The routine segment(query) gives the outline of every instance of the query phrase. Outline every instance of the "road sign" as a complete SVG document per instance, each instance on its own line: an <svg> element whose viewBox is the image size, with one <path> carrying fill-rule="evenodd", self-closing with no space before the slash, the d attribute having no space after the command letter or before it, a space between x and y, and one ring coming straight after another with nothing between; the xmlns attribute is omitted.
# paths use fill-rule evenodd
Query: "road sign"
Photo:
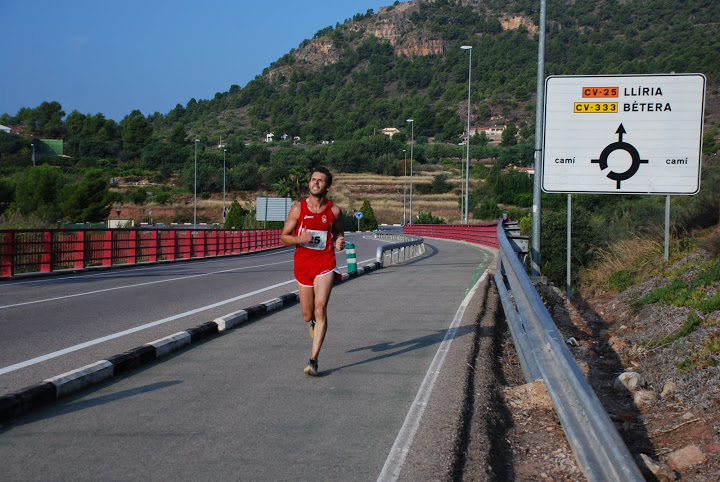
<svg viewBox="0 0 720 482"><path fill-rule="evenodd" d="M256 214L256 221L285 221L293 204L291 198L275 198L257 197Z"/></svg>
<svg viewBox="0 0 720 482"><path fill-rule="evenodd" d="M355 216L359 221L363 216L364 215L360 212L356 212Z"/></svg>
<svg viewBox="0 0 720 482"><path fill-rule="evenodd" d="M545 84L545 114L542 165L542 189L546 192L581 193L690 195L700 190L701 149L705 91L705 78L701 73L633 76L549 76Z"/></svg>

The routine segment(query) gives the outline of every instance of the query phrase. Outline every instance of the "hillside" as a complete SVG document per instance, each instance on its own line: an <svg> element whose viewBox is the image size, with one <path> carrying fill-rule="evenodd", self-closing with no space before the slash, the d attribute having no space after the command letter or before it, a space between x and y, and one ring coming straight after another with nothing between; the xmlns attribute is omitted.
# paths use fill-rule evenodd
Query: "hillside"
<svg viewBox="0 0 720 482"><path fill-rule="evenodd" d="M155 222L191 222L196 163L200 222L220 222L224 185L230 199L252 204L256 195L300 195L294 187L309 167L323 163L338 174L337 197L350 210L370 199L381 223L400 222L406 157L410 152L419 184L429 185L435 174L447 174L446 189L414 192L414 212L429 211L451 223L459 220L460 176L466 146L458 145L467 121L468 69L471 74L471 125L502 124L506 129L496 138L473 136L470 141L471 187L470 222L480 222L505 213L528 222L532 201L528 177L504 175L508 166L529 166L533 163L538 10L537 1L438 0L398 2L322 29L280 58L245 86L233 85L208 100L181 100L171 112L147 115L135 110L118 124L99 114L66 113L54 100L0 118L0 123L18 128L22 135L0 133L0 222L7 227L35 227L66 222L101 221L118 209L140 221L149 221L152 209ZM676 2L668 0L605 1L548 3L546 74L633 74L671 72L703 72L708 79L703 144L703 179L700 195L672 200L673 234L678 236L718 219L720 120L718 80L720 76L720 3L695 0ZM664 224L662 198L654 196L575 196L573 265L587 267L597 253L628 237L652 235L651 228ZM552 280L564 279L564 244L552 234L564 231L566 201L564 195L543 195L543 271ZM43 138L64 138L65 157L38 150L39 169L29 169L29 160ZM108 192L101 179L133 179L130 183ZM399 131L390 138L380 132L389 126ZM471 60L463 45L473 46Z"/></svg>
<svg viewBox="0 0 720 482"><path fill-rule="evenodd" d="M634 456L644 454L659 465L661 471L654 474L660 480L697 481L717 480L720 475L720 410L720 290L720 229L716 226L672 246L670 262L662 263L662 246L641 241L627 243L594 269L604 272L614 265L613 258L623 257L623 269L615 269L609 277L596 277L597 281L586 280L584 295L575 297L568 306L561 290L551 288L544 292L545 301L569 348ZM558 454L554 447L542 448L544 443L536 434L530 466L567 480L573 477L572 464L551 466L551 459L539 457L544 453ZM555 424L553 413L536 410L533 414L537 433ZM634 380L627 388L615 380L622 373Z"/></svg>
<svg viewBox="0 0 720 482"><path fill-rule="evenodd" d="M448 140L459 137L467 112L467 53L459 49L460 45L473 45L472 80L472 123L512 123L532 125L536 77L538 2L458 1L439 0L432 2L410 1L383 7L375 15L357 15L354 19L322 30L277 61L243 89L236 86L208 101L193 102L170 112L163 120L180 121L184 124L210 117L218 122L193 126L192 136L238 135L255 140L269 131L318 140L344 139L384 127L406 127L405 118L416 118L416 135ZM583 75L627 73L702 72L710 78L708 120L717 126L716 85L720 68L717 19L720 8L713 2L632 1L575 2L563 7L549 4L546 53L546 73ZM169 129L171 122L160 122Z"/></svg>

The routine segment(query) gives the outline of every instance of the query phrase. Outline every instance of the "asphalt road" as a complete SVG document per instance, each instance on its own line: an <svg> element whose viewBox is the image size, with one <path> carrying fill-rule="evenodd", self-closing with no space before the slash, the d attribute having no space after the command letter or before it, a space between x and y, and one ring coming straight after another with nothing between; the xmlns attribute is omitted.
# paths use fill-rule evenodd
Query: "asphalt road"
<svg viewBox="0 0 720 482"><path fill-rule="evenodd" d="M242 256L174 263L37 279L20 279L0 283L0 395L18 390L27 386L192 327L255 304L260 303L297 289L292 272L292 249L284 248L268 252ZM357 261L374 260L376 247L383 242L357 234L348 234L347 239L357 245ZM344 251L337 256L339 266L345 267Z"/></svg>
<svg viewBox="0 0 720 482"><path fill-rule="evenodd" d="M453 329L467 292L492 259L493 254L465 244L432 240L424 257L376 271L335 287L330 303L328 336L320 358L320 376L312 379L303 373L311 342L297 306L290 307L216 337L124 377L63 400L0 431L0 480L125 480L134 479L171 480L375 480L408 451L408 428L415 425L410 415L422 413L423 393L432 391L431 381L442 373L437 363L451 346L470 339L470 330ZM219 270L216 274L160 284L178 306L177 313L250 291L249 284L239 289L241 274ZM281 253L267 259L267 266L251 271L255 277L270 270L272 280L264 283L277 284L291 277L290 267L267 269L283 259ZM170 303L157 294L141 296L146 287L131 288L143 304L128 294L113 293L136 305ZM158 311L145 318L141 307L128 312L112 310L114 320L130 317L137 323L169 315ZM374 257L377 240L348 239L356 243L359 261ZM217 307L224 314L254 303L249 297L238 301L239 305ZM154 328L137 332L143 343L157 338ZM209 311L185 323L192 327L214 317ZM104 312L83 318L87 324L108 318ZM149 275L156 280L180 276L175 272ZM284 294L295 289L291 284L273 288ZM54 312L83 303L76 298ZM66 286L42 297L57 297ZM54 348L47 340L38 353ZM267 291L260 301L276 296ZM216 277L222 282L206 288ZM172 270L191 269L192 263ZM103 358L93 352L91 361Z"/></svg>

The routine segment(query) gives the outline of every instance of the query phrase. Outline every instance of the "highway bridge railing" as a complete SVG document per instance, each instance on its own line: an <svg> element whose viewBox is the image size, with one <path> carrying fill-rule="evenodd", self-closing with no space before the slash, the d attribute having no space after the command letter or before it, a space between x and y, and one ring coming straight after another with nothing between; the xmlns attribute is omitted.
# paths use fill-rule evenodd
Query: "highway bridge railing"
<svg viewBox="0 0 720 482"><path fill-rule="evenodd" d="M376 263L383 267L387 264L397 263L419 256L425 252L424 238L418 236L403 234L386 234L377 232L373 232L373 237L391 241L396 241L389 244L378 246L376 253Z"/></svg>
<svg viewBox="0 0 720 482"><path fill-rule="evenodd" d="M517 227L500 219L496 226L499 256L495 279L514 343L526 381L543 380L569 442L581 469L589 481L641 481L645 480L612 422L572 356L520 260L506 232L515 232Z"/></svg>
<svg viewBox="0 0 720 482"><path fill-rule="evenodd" d="M464 241L487 246L498 249L496 229L495 222L488 224L457 224L453 225L441 224L408 224L403 227L403 233L412 235Z"/></svg>
<svg viewBox="0 0 720 482"><path fill-rule="evenodd" d="M281 247L280 229L235 230L214 229L173 228L169 229L68 229L0 230L0 278L8 278L21 273L46 273L61 270L83 269L94 266L108 267L112 266L220 256L258 251Z"/></svg>

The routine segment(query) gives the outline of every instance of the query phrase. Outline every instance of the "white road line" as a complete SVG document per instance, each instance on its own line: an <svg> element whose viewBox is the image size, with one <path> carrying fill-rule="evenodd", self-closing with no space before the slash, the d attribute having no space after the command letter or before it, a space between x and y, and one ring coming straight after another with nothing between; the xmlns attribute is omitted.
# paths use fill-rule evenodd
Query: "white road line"
<svg viewBox="0 0 720 482"><path fill-rule="evenodd" d="M98 344L140 331L188 316L207 310L212 309L267 291L289 284L296 283L295 279L276 284L235 297L191 310L186 312L175 315L151 322L112 334L69 347L5 367L0 368L0 375L33 365ZM373 260L360 261L362 263ZM339 266L339 268L346 268L346 266Z"/></svg>
<svg viewBox="0 0 720 482"><path fill-rule="evenodd" d="M77 275L66 275L55 277L17 281L14 280L5 284L0 283L0 289L10 287L27 284L48 284L57 283L80 278L84 279L96 277L102 277L117 276L117 271L113 270L109 270L98 273L84 273ZM139 266L128 265L128 268L132 269L132 273L147 271L156 271L165 270L182 266L169 261L161 264L143 267ZM252 253L253 258L272 256L286 253L290 249L282 249L267 253ZM203 264L213 264L230 261L228 258L207 258L202 260ZM130 274L130 271L125 272Z"/></svg>
<svg viewBox="0 0 720 482"><path fill-rule="evenodd" d="M377 481L380 482L397 481L406 457L408 453L433 388L466 309L477 288L488 274L487 270L476 283L472 290L467 294L460 306L444 338L439 347L427 372L402 426L396 438Z"/></svg>
<svg viewBox="0 0 720 482"><path fill-rule="evenodd" d="M205 273L189 275L153 281L97 290L50 298L5 305L0 305L0 310L9 308L47 302L107 292L137 287L176 281L181 281L197 277L201 277L230 272L250 269L288 263L292 263L292 259L286 261L229 269Z"/></svg>
<svg viewBox="0 0 720 482"><path fill-rule="evenodd" d="M297 282L293 279L225 300L201 307L182 313L151 322L109 335L66 348L9 366L0 369L0 375L55 358L70 353L114 339L140 331L175 320L224 305L282 286Z"/></svg>

